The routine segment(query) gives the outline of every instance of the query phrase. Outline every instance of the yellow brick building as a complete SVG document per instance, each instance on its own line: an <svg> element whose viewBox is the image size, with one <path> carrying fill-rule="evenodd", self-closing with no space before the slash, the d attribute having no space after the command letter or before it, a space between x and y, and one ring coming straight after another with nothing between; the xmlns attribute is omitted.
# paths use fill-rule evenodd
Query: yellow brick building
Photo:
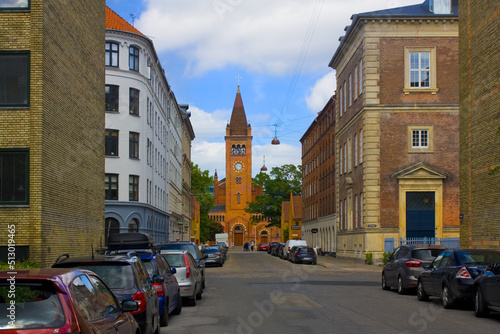
<svg viewBox="0 0 500 334"><path fill-rule="evenodd" d="M2 31L0 38L0 161L0 260L5 261L8 241L7 225L15 225L14 239L17 259L29 259L43 265L50 265L62 253L73 255L90 254L92 245L95 249L102 245L104 210L104 139L102 134L104 129L104 68L105 0L92 1L80 0L65 1L39 0L17 1L17 8L8 8L8 2L0 3L0 24Z"/></svg>

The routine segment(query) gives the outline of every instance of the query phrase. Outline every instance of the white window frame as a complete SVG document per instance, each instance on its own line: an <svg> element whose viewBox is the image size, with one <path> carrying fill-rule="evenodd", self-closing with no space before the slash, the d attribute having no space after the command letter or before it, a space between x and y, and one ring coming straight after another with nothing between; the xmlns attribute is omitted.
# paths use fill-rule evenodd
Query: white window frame
<svg viewBox="0 0 500 334"><path fill-rule="evenodd" d="M405 53L404 60L405 64L404 75L404 87L403 92L406 94L427 92L435 95L438 91L437 84L437 72L436 51L436 47L405 47ZM410 86L411 74L411 68L410 70L411 62L411 55L416 53L420 54L425 53L429 54L429 87L414 87Z"/></svg>
<svg viewBox="0 0 500 334"><path fill-rule="evenodd" d="M364 60L360 59L359 66L359 94L360 96L363 92L363 61Z"/></svg>
<svg viewBox="0 0 500 334"><path fill-rule="evenodd" d="M363 162L363 129L361 129L359 133L359 164L362 164Z"/></svg>

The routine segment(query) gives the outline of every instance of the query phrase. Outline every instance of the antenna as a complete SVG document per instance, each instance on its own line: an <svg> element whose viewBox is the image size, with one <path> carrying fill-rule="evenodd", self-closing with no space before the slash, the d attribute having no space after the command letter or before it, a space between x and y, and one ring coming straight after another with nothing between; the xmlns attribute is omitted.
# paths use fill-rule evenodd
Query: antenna
<svg viewBox="0 0 500 334"><path fill-rule="evenodd" d="M132 23L131 22L132 26L134 26L135 20L137 17L133 14L132 13L130 14Z"/></svg>

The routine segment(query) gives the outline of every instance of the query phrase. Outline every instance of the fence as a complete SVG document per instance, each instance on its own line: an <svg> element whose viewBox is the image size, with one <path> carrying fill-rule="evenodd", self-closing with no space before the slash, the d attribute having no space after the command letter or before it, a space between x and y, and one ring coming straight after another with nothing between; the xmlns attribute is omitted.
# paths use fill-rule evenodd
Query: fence
<svg viewBox="0 0 500 334"><path fill-rule="evenodd" d="M435 238L425 237L423 238L398 238L400 239L388 238L384 239L384 251L387 253L393 253L394 249L404 244L430 244L441 245L451 249L455 249L460 247L460 238Z"/></svg>

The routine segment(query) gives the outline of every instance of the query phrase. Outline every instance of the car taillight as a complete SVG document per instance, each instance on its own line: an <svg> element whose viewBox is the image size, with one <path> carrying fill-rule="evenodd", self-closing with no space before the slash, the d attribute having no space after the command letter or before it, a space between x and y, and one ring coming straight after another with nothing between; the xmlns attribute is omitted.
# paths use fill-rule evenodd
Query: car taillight
<svg viewBox="0 0 500 334"><path fill-rule="evenodd" d="M466 267L463 267L457 272L456 277L457 278L471 278L471 276L469 272Z"/></svg>
<svg viewBox="0 0 500 334"><path fill-rule="evenodd" d="M296 254L296 256L299 256L300 255L300 251L299 250Z"/></svg>
<svg viewBox="0 0 500 334"><path fill-rule="evenodd" d="M189 261L187 256L185 255L187 254L184 254L184 258L186 265L186 278L187 280L190 276L191 270Z"/></svg>
<svg viewBox="0 0 500 334"><path fill-rule="evenodd" d="M153 286L154 290L155 289L157 296L164 296L164 292L163 285L162 283L154 283Z"/></svg>
<svg viewBox="0 0 500 334"><path fill-rule="evenodd" d="M419 267L422 263L421 261L415 260L409 260L405 262L405 265L408 267Z"/></svg>
<svg viewBox="0 0 500 334"><path fill-rule="evenodd" d="M288 247L288 251L290 251L290 247Z"/></svg>
<svg viewBox="0 0 500 334"><path fill-rule="evenodd" d="M146 295L141 291L136 292L136 293L132 299L133 300L137 302L139 307L137 311L129 312L132 314L136 314L141 313L146 311L147 306Z"/></svg>
<svg viewBox="0 0 500 334"><path fill-rule="evenodd" d="M222 254L218 253L215 253L216 256L220 256Z"/></svg>

